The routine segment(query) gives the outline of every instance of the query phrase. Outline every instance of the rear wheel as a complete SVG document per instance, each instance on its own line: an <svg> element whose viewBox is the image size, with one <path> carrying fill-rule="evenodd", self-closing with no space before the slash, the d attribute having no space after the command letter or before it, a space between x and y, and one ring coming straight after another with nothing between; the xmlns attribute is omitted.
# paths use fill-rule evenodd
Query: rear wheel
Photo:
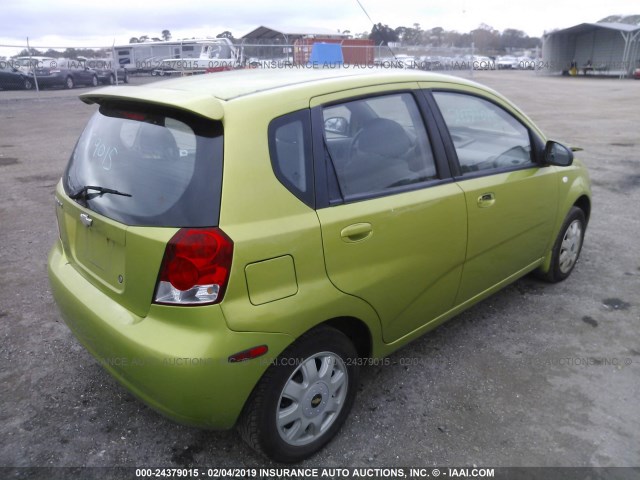
<svg viewBox="0 0 640 480"><path fill-rule="evenodd" d="M98 86L98 83L99 85L98 79L96 75L95 74L92 78L92 86L94 87Z"/></svg>
<svg viewBox="0 0 640 480"><path fill-rule="evenodd" d="M75 84L73 78L70 76L68 76L65 81L65 87L68 89L73 89Z"/></svg>
<svg viewBox="0 0 640 480"><path fill-rule="evenodd" d="M109 77L109 84L111 85L115 85L116 82L115 77L112 73Z"/></svg>
<svg viewBox="0 0 640 480"><path fill-rule="evenodd" d="M29 80L28 78L24 80L24 89L29 90L33 88L33 84L30 79Z"/></svg>
<svg viewBox="0 0 640 480"><path fill-rule="evenodd" d="M583 210L577 207L572 207L563 224L552 251L552 257L549 272L538 275L545 280L554 283L559 282L568 278L577 263L582 247L586 225L586 218Z"/></svg>
<svg viewBox="0 0 640 480"><path fill-rule="evenodd" d="M276 461L285 462L297 462L310 456L321 448L337 433L350 411L356 394L358 374L357 353L353 345L345 335L335 329L323 326L310 331L288 348L267 371L256 387L243 412L238 427L243 438L252 448Z"/></svg>

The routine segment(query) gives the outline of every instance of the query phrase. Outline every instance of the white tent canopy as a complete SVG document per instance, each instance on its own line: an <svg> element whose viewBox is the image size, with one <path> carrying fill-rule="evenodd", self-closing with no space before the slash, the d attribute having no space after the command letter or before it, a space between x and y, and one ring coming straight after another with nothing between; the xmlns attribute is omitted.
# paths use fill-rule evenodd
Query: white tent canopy
<svg viewBox="0 0 640 480"><path fill-rule="evenodd" d="M640 67L640 25L636 25L621 23L584 23L569 28L548 33L543 36L543 46L542 53L544 62L551 72L568 71L573 61L579 70L588 66L592 67L592 72L598 74L625 77L631 74L635 68Z"/></svg>

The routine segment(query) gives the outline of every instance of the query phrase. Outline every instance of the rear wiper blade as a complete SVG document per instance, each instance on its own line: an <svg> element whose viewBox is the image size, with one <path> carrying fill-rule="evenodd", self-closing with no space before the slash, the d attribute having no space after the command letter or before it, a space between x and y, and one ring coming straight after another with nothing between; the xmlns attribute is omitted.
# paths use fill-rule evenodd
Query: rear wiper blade
<svg viewBox="0 0 640 480"><path fill-rule="evenodd" d="M130 194L121 192L117 190L112 189L98 186L86 185L77 191L69 195L70 198L75 200L76 199L85 198L89 190L98 192L98 195L109 194L124 196L129 197L133 196Z"/></svg>

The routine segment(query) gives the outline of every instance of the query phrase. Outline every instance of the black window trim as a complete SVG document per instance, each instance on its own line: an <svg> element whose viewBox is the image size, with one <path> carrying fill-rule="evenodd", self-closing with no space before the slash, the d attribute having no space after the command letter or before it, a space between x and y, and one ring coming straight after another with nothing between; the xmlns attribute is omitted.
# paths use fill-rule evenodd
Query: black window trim
<svg viewBox="0 0 640 480"><path fill-rule="evenodd" d="M309 109L302 109L282 115L271 120L268 127L268 142L269 154L273 172L281 184L291 193L297 198L312 209L316 209L316 199L315 186L317 183L315 177L313 143L313 138L311 116ZM302 120L303 136L305 140L305 159L306 191L302 191L285 176L277 160L277 152L275 142L275 133L277 128L297 120Z"/></svg>
<svg viewBox="0 0 640 480"><path fill-rule="evenodd" d="M426 101L433 113L438 130L444 143L449 165L453 174L453 179L457 182L476 178L522 170L527 170L533 168L540 168L546 166L540 160L544 151L544 141L527 125L510 111L489 97L473 92L451 88L426 88L421 91ZM532 159L531 163L509 167L508 166L492 169L473 172L462 173L459 162L456 150L448 128L433 93L453 93L475 97L491 103L506 113L526 129L528 133L532 150Z"/></svg>
<svg viewBox="0 0 640 480"><path fill-rule="evenodd" d="M316 194L316 209L351 203L394 195L450 183L454 182L445 148L440 131L436 126L436 119L423 95L420 88L403 88L395 90L389 90L351 96L325 103L311 108L313 143L314 170L316 182L315 190ZM354 195L346 200L342 194L340 199L331 198L330 192L338 188L335 170L325 144L323 109L329 107L360 100L409 93L414 99L429 140L437 173L439 178L392 188L382 191Z"/></svg>

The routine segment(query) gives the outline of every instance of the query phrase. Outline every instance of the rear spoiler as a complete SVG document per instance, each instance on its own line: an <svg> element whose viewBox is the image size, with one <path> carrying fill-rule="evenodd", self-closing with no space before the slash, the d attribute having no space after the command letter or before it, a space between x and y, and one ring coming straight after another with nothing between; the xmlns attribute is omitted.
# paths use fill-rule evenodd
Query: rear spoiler
<svg viewBox="0 0 640 480"><path fill-rule="evenodd" d="M134 102L141 102L174 108L197 114L215 120L221 120L224 115L223 103L213 95L182 90L160 88L141 86L114 86L99 89L79 95L80 100L88 104L101 104L110 100L118 100Z"/></svg>

